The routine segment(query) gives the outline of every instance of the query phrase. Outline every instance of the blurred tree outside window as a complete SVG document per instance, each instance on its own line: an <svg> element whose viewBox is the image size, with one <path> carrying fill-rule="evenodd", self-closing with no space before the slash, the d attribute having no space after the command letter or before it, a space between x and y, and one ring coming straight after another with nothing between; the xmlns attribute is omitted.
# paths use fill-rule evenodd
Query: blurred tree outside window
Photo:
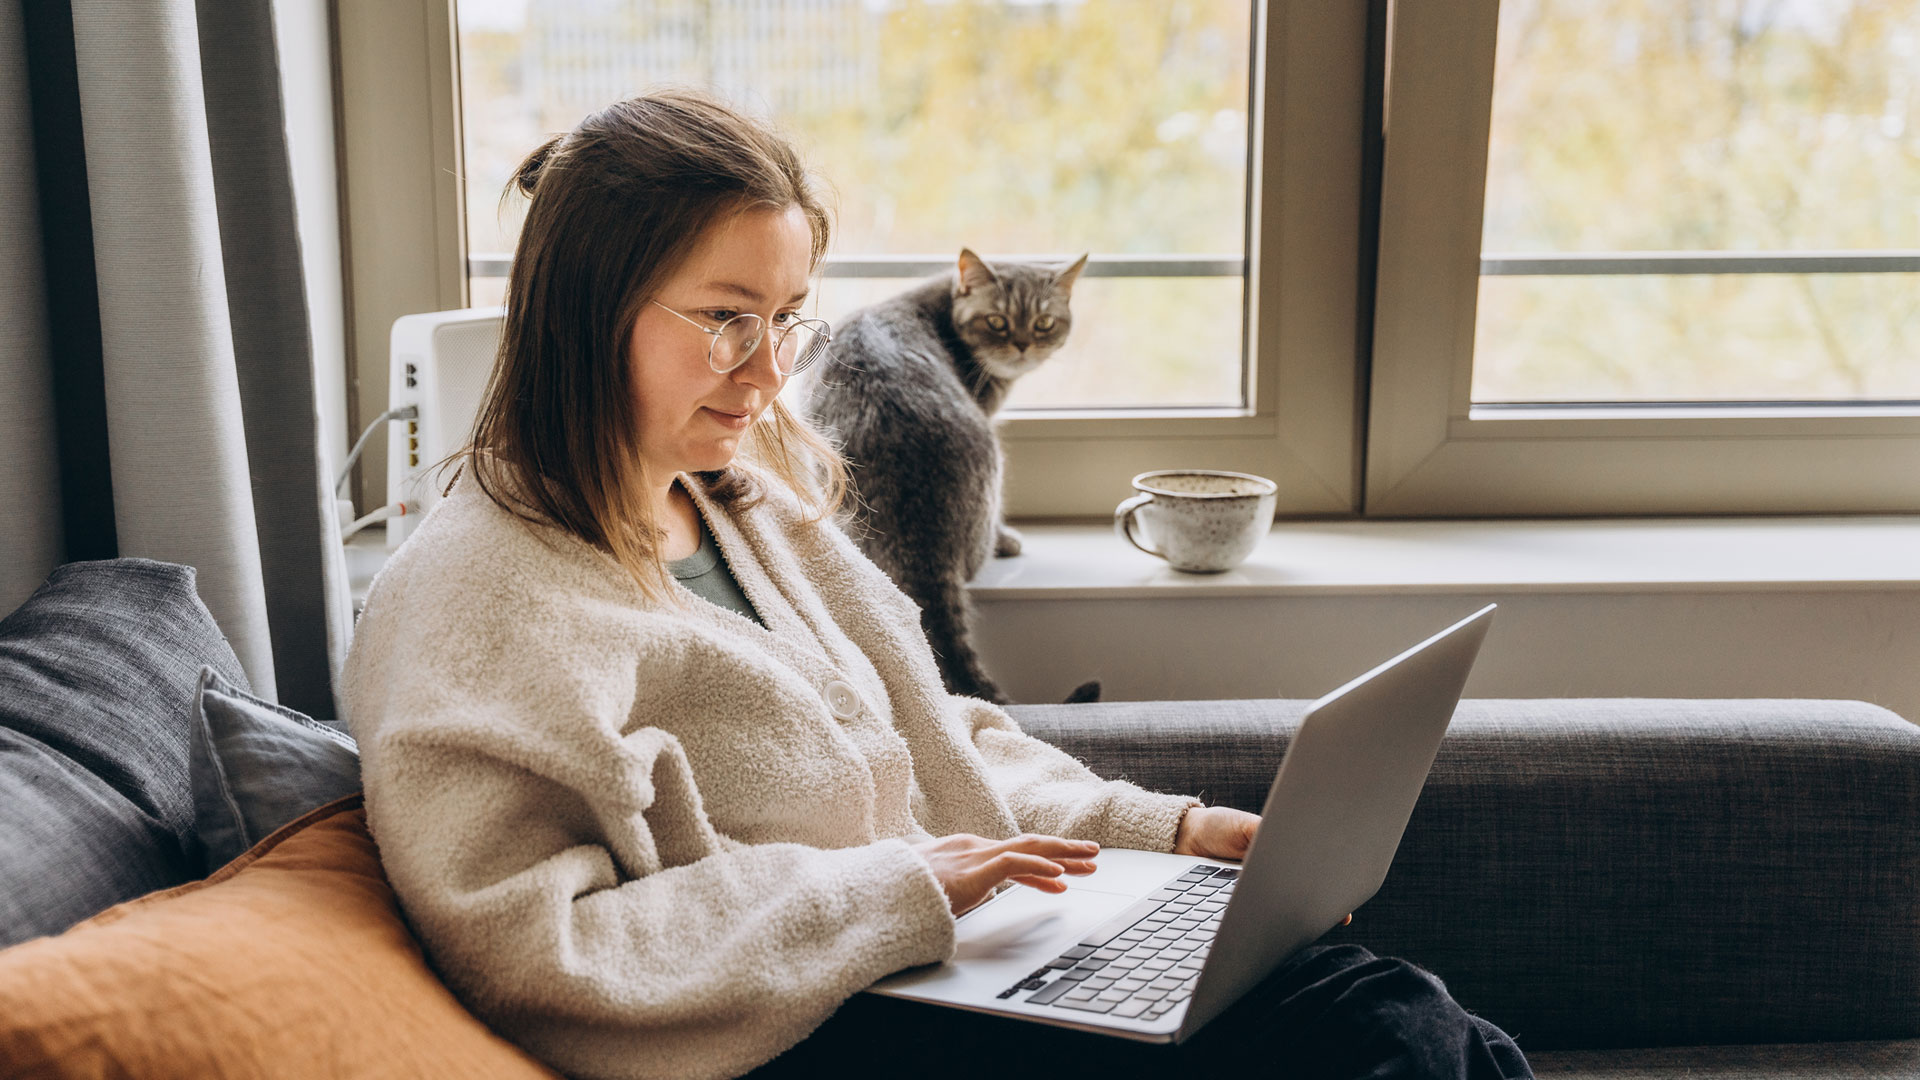
<svg viewBox="0 0 1920 1080"><path fill-rule="evenodd" d="M1252 4L1241 0L457 0L469 251L481 262L498 266L512 251L526 202L500 198L514 167L537 143L619 98L665 82L700 86L773 121L794 138L828 189L834 209L833 257L916 256L950 262L964 245L989 257L1207 257L1221 261L1204 276L1148 276L1155 268L1135 265L1126 276L1083 276L1074 291L1072 339L1053 360L1017 385L1010 408L1244 407L1245 403L1245 275L1217 269L1245 266ZM818 283L816 314L831 321L911 285L898 277L827 276ZM498 303L504 284L497 272L470 280L474 304Z"/></svg>
<svg viewBox="0 0 1920 1080"><path fill-rule="evenodd" d="M1920 0L1501 0L1483 232L1483 257L1642 252L1920 254ZM1472 390L1475 403L1920 400L1920 273L1658 273L1656 268L1601 275L1487 274L1480 281Z"/></svg>

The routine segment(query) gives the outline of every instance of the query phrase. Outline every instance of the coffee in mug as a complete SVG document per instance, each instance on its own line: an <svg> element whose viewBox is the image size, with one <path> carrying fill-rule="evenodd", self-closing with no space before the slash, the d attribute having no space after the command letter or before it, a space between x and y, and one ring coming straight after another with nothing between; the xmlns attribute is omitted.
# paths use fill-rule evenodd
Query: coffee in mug
<svg viewBox="0 0 1920 1080"><path fill-rule="evenodd" d="M1120 536L1144 552L1166 559L1174 569L1190 572L1221 572L1236 566L1250 554L1273 525L1277 486L1272 480L1248 474L1207 470L1163 470L1140 474L1131 481L1138 494L1120 503L1115 512L1115 527Z"/></svg>

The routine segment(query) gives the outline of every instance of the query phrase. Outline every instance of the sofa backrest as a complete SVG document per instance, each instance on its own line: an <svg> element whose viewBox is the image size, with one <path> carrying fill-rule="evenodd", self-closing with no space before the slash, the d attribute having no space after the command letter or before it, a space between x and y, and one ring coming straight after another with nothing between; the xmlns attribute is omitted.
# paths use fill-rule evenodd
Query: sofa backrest
<svg viewBox="0 0 1920 1080"><path fill-rule="evenodd" d="M1381 892L1335 937L1419 963L1438 974L1462 1003L1508 1030L1528 1049L1899 1038L1920 1035L1920 729L1884 709L1858 702L1747 700L1486 700L1462 702ZM1027 731L1062 746L1103 774L1256 811L1306 702L1246 700L1017 707L1011 711Z"/></svg>

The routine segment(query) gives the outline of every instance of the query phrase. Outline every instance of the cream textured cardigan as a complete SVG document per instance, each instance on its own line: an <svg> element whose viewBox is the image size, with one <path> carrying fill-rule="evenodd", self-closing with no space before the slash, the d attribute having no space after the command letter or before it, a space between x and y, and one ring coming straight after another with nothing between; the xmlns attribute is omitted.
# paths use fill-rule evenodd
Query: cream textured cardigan
<svg viewBox="0 0 1920 1080"><path fill-rule="evenodd" d="M950 956L955 926L940 884L909 842L963 831L1002 839L1025 830L1095 840L1106 846L1169 850L1189 798L1148 793L1126 782L1102 781L1070 756L1024 734L999 707L945 693L913 603L831 526L806 523L797 499L766 480L766 501L742 513L718 509L698 481L682 477L765 627L685 592L683 607L649 603L610 556L554 528L528 524L503 511L464 476L375 580L345 669L346 700L361 750L369 823L395 891L441 977L481 1019L555 1068L576 1077L728 1077L751 1070L805 1037L848 997L887 973Z"/></svg>

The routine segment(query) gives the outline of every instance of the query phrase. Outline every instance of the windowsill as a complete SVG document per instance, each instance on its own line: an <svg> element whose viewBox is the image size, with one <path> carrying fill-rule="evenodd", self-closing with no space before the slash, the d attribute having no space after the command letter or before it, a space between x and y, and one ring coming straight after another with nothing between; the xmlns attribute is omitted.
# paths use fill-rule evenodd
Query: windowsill
<svg viewBox="0 0 1920 1080"><path fill-rule="evenodd" d="M1184 574L1124 543L1107 525L1039 524L1019 526L1025 541L1022 556L990 560L969 588L976 601L1358 595L1856 591L1920 589L1920 516L1305 522L1279 524L1242 566L1220 574ZM383 528L364 530L347 544L347 562L356 612L387 555Z"/></svg>
<svg viewBox="0 0 1920 1080"><path fill-rule="evenodd" d="M1025 541L1022 556L990 560L970 588L976 600L1113 599L1386 594L1390 593L1473 594L1920 590L1920 516L1857 517L1746 517L1742 518L1300 522L1279 524L1241 566L1220 574L1185 574L1131 547L1103 524L1020 525Z"/></svg>
<svg viewBox="0 0 1920 1080"><path fill-rule="evenodd" d="M353 616L357 618L363 608L373 579L383 568L389 555L384 524L376 524L363 530L347 540L344 546L345 565L349 583Z"/></svg>

